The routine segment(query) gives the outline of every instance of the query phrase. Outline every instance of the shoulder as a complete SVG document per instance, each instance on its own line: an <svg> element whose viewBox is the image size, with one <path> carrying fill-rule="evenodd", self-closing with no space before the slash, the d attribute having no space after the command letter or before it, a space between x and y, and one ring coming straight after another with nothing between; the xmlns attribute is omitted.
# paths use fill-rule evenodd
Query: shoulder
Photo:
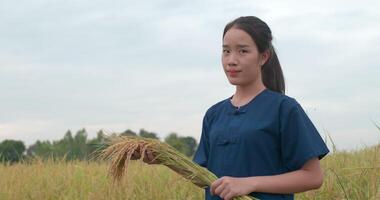
<svg viewBox="0 0 380 200"><path fill-rule="evenodd" d="M216 103L207 109L205 116L209 119L213 118L215 114L222 110L226 105L229 102L226 102L230 99L229 98L225 98L227 99L224 99Z"/></svg>
<svg viewBox="0 0 380 200"><path fill-rule="evenodd" d="M283 113L290 112L293 110L300 108L300 105L298 101L294 98L285 94L283 94L269 90L268 89L266 93L267 101L271 101L272 106L273 105L276 105L280 112Z"/></svg>
<svg viewBox="0 0 380 200"><path fill-rule="evenodd" d="M231 98L226 98L214 104L210 107L207 110L204 116L204 121L207 123L211 123L217 119L219 116L220 118L221 113L225 112L225 111L229 105L229 99Z"/></svg>

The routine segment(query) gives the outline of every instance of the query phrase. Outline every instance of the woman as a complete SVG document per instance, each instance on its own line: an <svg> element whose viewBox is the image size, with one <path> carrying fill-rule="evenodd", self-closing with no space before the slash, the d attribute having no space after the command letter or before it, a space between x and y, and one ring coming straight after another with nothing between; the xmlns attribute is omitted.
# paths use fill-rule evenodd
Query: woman
<svg viewBox="0 0 380 200"><path fill-rule="evenodd" d="M223 199L228 200L234 197L248 194L261 199L294 199L294 193L320 188L323 181L323 173L321 169L319 160L330 152L318 132L300 105L295 99L285 95L285 84L281 67L271 42L272 38L271 31L265 22L256 17L249 16L238 18L226 25L223 35L223 45L222 64L226 75L229 82L236 87L234 95L214 105L208 109L204 117L201 139L199 146L194 157L194 161L210 170L220 178L206 189L206 199Z"/></svg>

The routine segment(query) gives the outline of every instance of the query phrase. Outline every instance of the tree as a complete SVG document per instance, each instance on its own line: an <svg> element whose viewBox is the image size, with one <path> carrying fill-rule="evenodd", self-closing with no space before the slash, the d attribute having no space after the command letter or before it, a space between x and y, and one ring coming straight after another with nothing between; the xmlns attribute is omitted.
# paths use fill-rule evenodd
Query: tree
<svg viewBox="0 0 380 200"><path fill-rule="evenodd" d="M4 140L4 141L0 143L0 161L5 162L11 162L11 163L20 161L23 157L23 154L25 150L26 149L24 144L22 141L10 140Z"/></svg>
<svg viewBox="0 0 380 200"><path fill-rule="evenodd" d="M153 132L149 132L143 129L140 129L139 136L142 137L148 138L159 139L157 136L157 134Z"/></svg>
<svg viewBox="0 0 380 200"><path fill-rule="evenodd" d="M172 132L174 133L170 133L165 139L165 142L179 151L183 153L184 146L179 139L176 133Z"/></svg>
<svg viewBox="0 0 380 200"><path fill-rule="evenodd" d="M74 139L70 130L68 130L62 139L57 141L53 141L52 146L52 155L55 157L61 157L66 156L64 157L68 160L72 160L76 158L75 152L73 152L74 146L75 144Z"/></svg>
<svg viewBox="0 0 380 200"><path fill-rule="evenodd" d="M187 137L182 137L180 138L183 143L184 143L185 149L185 155L190 156L192 156L195 152L197 144L197 142L195 138L189 136Z"/></svg>
<svg viewBox="0 0 380 200"><path fill-rule="evenodd" d="M97 133L97 137L88 141L87 144L87 151L88 151L87 155L91 156L89 157L95 156L97 156L93 154L98 152L96 151L99 151L105 148L105 140L106 138L104 133L103 130L99 130Z"/></svg>
<svg viewBox="0 0 380 200"><path fill-rule="evenodd" d="M176 149L180 152L188 156L192 156L194 154L195 150L197 144L195 139L191 137L182 137L177 135L177 133L171 133L165 138L165 142L170 145Z"/></svg>
<svg viewBox="0 0 380 200"><path fill-rule="evenodd" d="M125 130L122 134L121 132L120 136L137 136L137 134L133 131L129 129Z"/></svg>
<svg viewBox="0 0 380 200"><path fill-rule="evenodd" d="M84 127L83 129L82 129L78 131L77 132L74 138L74 141L72 150L75 159L84 159L87 155L87 143L86 145L87 139L87 133Z"/></svg>
<svg viewBox="0 0 380 200"><path fill-rule="evenodd" d="M54 155L54 150L53 145L49 142L51 141L40 141L38 139L36 143L31 145L27 150L27 155L30 156L37 156L43 158L48 158Z"/></svg>
<svg viewBox="0 0 380 200"><path fill-rule="evenodd" d="M53 141L52 147L53 151L53 156L56 157L61 157L66 156L64 157L68 160L81 159L85 159L87 155L88 152L87 147L87 134L85 128L78 130L74 137L72 135L70 130L68 130L63 138L63 139L57 141Z"/></svg>

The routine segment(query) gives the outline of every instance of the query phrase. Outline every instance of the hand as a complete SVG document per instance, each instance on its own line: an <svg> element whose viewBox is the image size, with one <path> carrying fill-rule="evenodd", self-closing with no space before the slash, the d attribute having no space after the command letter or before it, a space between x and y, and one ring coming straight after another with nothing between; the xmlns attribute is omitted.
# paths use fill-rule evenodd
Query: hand
<svg viewBox="0 0 380 200"><path fill-rule="evenodd" d="M159 164L158 160L154 158L156 157L156 156L153 151L152 151L148 149L145 152L144 159L143 157L143 162L147 163L148 164ZM131 160L136 160L141 158L141 148L137 148L133 153L131 157Z"/></svg>
<svg viewBox="0 0 380 200"><path fill-rule="evenodd" d="M211 186L210 191L212 195L217 195L224 199L225 200L230 200L234 197L245 195L249 194L249 193L253 192L253 187L248 178L238 178L225 176L220 178L211 184Z"/></svg>

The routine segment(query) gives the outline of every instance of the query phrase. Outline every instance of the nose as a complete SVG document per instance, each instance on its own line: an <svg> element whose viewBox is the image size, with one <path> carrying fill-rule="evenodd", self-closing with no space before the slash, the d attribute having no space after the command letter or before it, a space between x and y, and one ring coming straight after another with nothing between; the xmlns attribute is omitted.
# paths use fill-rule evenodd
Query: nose
<svg viewBox="0 0 380 200"><path fill-rule="evenodd" d="M226 58L226 62L228 66L233 66L237 65L237 59L235 54L233 53L229 54Z"/></svg>

